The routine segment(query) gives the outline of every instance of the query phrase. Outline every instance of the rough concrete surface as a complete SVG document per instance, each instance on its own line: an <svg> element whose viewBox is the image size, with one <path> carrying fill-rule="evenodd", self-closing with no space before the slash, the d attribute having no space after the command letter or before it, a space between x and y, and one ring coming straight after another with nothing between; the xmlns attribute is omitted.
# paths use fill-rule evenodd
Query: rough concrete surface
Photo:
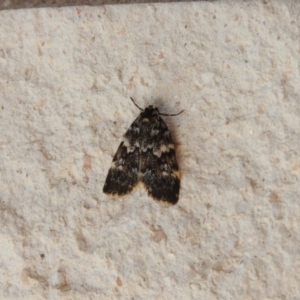
<svg viewBox="0 0 300 300"><path fill-rule="evenodd" d="M10 10L0 11L0 293L0 299L268 299L300 300L300 129L300 1L260 1L226 1L108 6ZM180 200L176 206L166 207L150 198L142 187L123 197L112 198L102 193L102 189L111 160L123 135L139 112L129 99L132 95L141 107L156 103L161 112L174 113L184 109L184 113L175 117L164 117L175 140L178 160L182 174Z"/></svg>

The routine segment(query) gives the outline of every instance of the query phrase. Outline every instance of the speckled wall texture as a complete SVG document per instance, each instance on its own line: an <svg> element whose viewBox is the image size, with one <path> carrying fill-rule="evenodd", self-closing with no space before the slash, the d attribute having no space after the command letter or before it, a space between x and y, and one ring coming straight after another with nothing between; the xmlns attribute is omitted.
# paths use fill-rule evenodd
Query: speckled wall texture
<svg viewBox="0 0 300 300"><path fill-rule="evenodd" d="M0 299L81 299L233 299L237 300L264 299L300 300L300 83L300 1L235 1L226 1L128 5L0 10L0 288ZM112 198L102 193L102 189L111 160L126 130L139 113L129 98L133 96L141 108L154 103L162 112L175 113L184 109L184 113L175 117L164 117L175 142L178 161L182 175L180 198L176 206L164 207L149 197L142 187L125 196Z"/></svg>

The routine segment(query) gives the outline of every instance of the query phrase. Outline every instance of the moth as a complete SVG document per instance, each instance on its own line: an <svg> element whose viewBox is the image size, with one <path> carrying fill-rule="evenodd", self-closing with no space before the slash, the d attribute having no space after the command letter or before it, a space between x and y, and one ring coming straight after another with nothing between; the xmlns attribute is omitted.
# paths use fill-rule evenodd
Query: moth
<svg viewBox="0 0 300 300"><path fill-rule="evenodd" d="M175 152L175 147L168 129L161 116L175 116L181 114L183 111L176 114L170 114L160 113L157 107L151 105L143 109L138 106L132 97L132 102L141 112L140 114L131 125L127 131L114 156L103 188L104 193L112 195L123 195L129 193L140 183L142 183L150 196L156 200L171 204L176 204L179 198L180 182L180 174Z"/></svg>

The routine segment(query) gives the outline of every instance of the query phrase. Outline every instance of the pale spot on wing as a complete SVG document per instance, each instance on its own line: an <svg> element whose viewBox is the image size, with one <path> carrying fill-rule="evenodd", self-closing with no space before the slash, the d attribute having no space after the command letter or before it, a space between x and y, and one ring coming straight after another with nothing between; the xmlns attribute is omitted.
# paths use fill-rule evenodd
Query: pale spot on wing
<svg viewBox="0 0 300 300"><path fill-rule="evenodd" d="M168 144L170 145L162 145L158 150L153 152L153 154L160 158L161 157L162 153L168 152L171 150L169 149L174 149L174 145L172 144Z"/></svg>
<svg viewBox="0 0 300 300"><path fill-rule="evenodd" d="M154 145L152 144L154 143L147 145L144 144L141 149L141 151L145 152L149 149L152 149Z"/></svg>
<svg viewBox="0 0 300 300"><path fill-rule="evenodd" d="M172 174L172 176L177 178L180 179L180 172L178 171L173 171Z"/></svg>
<svg viewBox="0 0 300 300"><path fill-rule="evenodd" d="M130 139L125 138L123 142L123 146L127 148L127 153L131 153L134 152L135 148L135 145L132 145L131 147L129 140Z"/></svg>
<svg viewBox="0 0 300 300"><path fill-rule="evenodd" d="M132 147L128 148L127 149L127 153L131 153L134 152L135 148L133 145Z"/></svg>
<svg viewBox="0 0 300 300"><path fill-rule="evenodd" d="M128 139L126 137L123 142L123 146L126 146L124 147L129 148L130 144Z"/></svg>
<svg viewBox="0 0 300 300"><path fill-rule="evenodd" d="M157 135L159 132L160 131L156 129L152 129L150 135L151 133L151 136Z"/></svg>
<svg viewBox="0 0 300 300"><path fill-rule="evenodd" d="M169 147L165 145L163 145L161 146L159 151L162 152L168 152L169 151Z"/></svg>
<svg viewBox="0 0 300 300"><path fill-rule="evenodd" d="M115 161L114 163L113 161L110 166L110 170L111 169L123 170L123 166L121 165L116 165Z"/></svg>

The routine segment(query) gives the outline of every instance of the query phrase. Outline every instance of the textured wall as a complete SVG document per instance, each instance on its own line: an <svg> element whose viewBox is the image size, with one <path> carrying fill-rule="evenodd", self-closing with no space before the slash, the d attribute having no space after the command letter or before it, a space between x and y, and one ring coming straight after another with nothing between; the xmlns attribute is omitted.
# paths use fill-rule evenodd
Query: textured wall
<svg viewBox="0 0 300 300"><path fill-rule="evenodd" d="M0 11L0 299L287 299L299 300L300 266L300 186L300 115L300 32L300 4L296 1L233 1L206 2L34 9ZM123 135L139 112L130 100L133 96L141 107L155 103L163 112L174 113L184 109L184 113L176 117L164 117L177 145L177 155L182 175L182 185L179 203L172 207L165 207L149 198L143 188L123 197L112 199L101 192L111 160Z"/></svg>

